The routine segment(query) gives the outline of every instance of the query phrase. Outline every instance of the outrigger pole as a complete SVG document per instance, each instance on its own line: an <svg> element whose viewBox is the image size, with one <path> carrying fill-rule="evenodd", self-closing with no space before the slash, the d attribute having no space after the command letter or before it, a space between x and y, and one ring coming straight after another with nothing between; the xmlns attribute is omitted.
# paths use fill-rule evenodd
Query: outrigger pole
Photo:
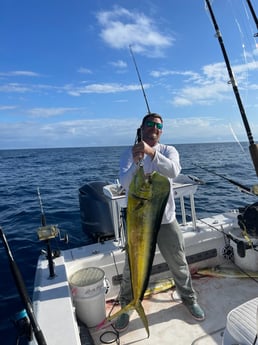
<svg viewBox="0 0 258 345"><path fill-rule="evenodd" d="M37 341L38 345L47 345L46 341L42 332L38 324L33 311L32 303L28 295L22 276L18 267L14 259L8 244L7 240L3 231L1 227L0 228L0 235L7 253L11 270L18 290L21 298L23 302L29 318L35 337Z"/></svg>
<svg viewBox="0 0 258 345"><path fill-rule="evenodd" d="M258 29L258 20L255 12L253 8L252 4L250 0L247 0L247 3L249 7L251 13L256 25L257 31ZM255 32L254 37L258 37L258 33L256 33Z"/></svg>
<svg viewBox="0 0 258 345"><path fill-rule="evenodd" d="M254 143L253 137L251 131L242 102L238 89L236 81L233 74L227 54L223 41L222 36L215 18L213 11L211 7L210 0L205 0L216 32L216 36L218 39L223 55L226 65L230 79L237 102L242 118L246 131L249 142L249 149L253 162L255 169L257 177L258 175L258 145Z"/></svg>

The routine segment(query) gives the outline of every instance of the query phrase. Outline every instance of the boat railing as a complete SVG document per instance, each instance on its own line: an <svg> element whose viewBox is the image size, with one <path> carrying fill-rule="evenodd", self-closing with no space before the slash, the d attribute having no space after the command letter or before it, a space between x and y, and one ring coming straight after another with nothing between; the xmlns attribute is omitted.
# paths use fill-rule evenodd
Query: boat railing
<svg viewBox="0 0 258 345"><path fill-rule="evenodd" d="M124 214L127 206L127 199L126 194L124 188L120 184L118 180L113 184L107 185L103 187L103 193L110 201L111 214L113 223L114 230L115 240L118 246L125 247L125 237L126 239L125 230L125 218Z"/></svg>
<svg viewBox="0 0 258 345"><path fill-rule="evenodd" d="M110 203L111 213L114 229L115 240L118 246L124 247L126 235L125 234L125 210L127 206L127 199L125 191L118 181L114 184L107 185L103 187L103 192L105 196L109 199ZM186 216L185 198L189 197L190 200L191 218L193 228L196 230L196 216L194 196L199 184L201 184L201 182L198 178L187 175L180 174L173 182L174 198L180 200L180 204L182 220L179 224L186 225L187 221Z"/></svg>
<svg viewBox="0 0 258 345"><path fill-rule="evenodd" d="M189 197L190 202L191 218L193 229L195 230L197 229L196 220L197 220L195 206L194 194L196 193L198 186L199 185L203 183L202 181L197 178L193 176L180 174L177 178L174 179L173 183L174 197L175 199L179 199L180 203L181 214L182 220L179 224L186 225L187 221L186 216L185 197Z"/></svg>

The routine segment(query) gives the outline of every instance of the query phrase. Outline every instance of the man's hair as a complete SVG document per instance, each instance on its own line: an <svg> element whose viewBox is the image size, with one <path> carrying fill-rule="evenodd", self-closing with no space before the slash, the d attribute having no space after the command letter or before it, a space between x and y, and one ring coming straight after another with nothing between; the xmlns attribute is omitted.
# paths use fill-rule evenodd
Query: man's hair
<svg viewBox="0 0 258 345"><path fill-rule="evenodd" d="M141 127L145 124L146 120L151 117L154 118L152 117L156 118L159 118L163 124L163 121L162 116L157 113L149 113L143 117Z"/></svg>

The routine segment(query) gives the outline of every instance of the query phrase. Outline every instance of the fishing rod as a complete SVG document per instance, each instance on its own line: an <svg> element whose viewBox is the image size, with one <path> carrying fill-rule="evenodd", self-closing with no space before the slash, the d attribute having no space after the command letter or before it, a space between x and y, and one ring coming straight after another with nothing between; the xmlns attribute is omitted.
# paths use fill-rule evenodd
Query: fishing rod
<svg viewBox="0 0 258 345"><path fill-rule="evenodd" d="M4 233L1 227L0 228L0 235L8 256L10 266L15 282L21 298L23 302L29 318L35 337L37 341L38 345L47 345L46 341L42 332L38 324L35 316L33 310L32 303L27 292L24 281L21 274L19 269L14 259L6 238Z"/></svg>
<svg viewBox="0 0 258 345"><path fill-rule="evenodd" d="M131 45L129 45L129 49L134 63L137 74L141 87L143 94L147 109L148 113L148 114L152 114L151 113L147 98L143 85L139 71L137 65L133 52ZM138 128L137 131L135 140L135 144L141 141L142 139L142 132L141 128Z"/></svg>
<svg viewBox="0 0 258 345"><path fill-rule="evenodd" d="M41 224L43 227L47 225L46 222L46 218L44 210L42 201L39 187L38 186L37 191L38 197L40 206L41 214Z"/></svg>
<svg viewBox="0 0 258 345"><path fill-rule="evenodd" d="M225 177L225 176L215 172L203 167L193 163L193 165L210 173L217 176L222 178L227 181L236 186L240 189L241 192L245 192L245 193L253 195L258 196L258 192L256 186L255 186L252 188L245 186L229 178Z"/></svg>
<svg viewBox="0 0 258 345"><path fill-rule="evenodd" d="M47 255L49 270L49 278L53 278L56 276L54 268L53 252L52 254L50 239L54 238L58 236L59 232L58 226L54 225L47 225L46 218L44 210L39 187L37 189L38 196L41 212L41 226L38 230L38 236L40 241L44 240L46 244L47 248ZM57 257L60 254L56 253ZM67 238L64 239L67 241Z"/></svg>
<svg viewBox="0 0 258 345"><path fill-rule="evenodd" d="M50 278L51 278L55 277L54 265L51 247L49 239L50 238L52 237L52 226L48 227L46 223L46 218L40 193L40 190L38 186L37 190L38 196L41 212L41 228L38 229L39 238L46 241L47 249L47 257L49 266Z"/></svg>
<svg viewBox="0 0 258 345"><path fill-rule="evenodd" d="M136 62L133 52L131 45L129 45L129 49L135 66L138 77L141 87L145 101L147 107L148 113L148 114L152 114L151 113L148 102L147 98L143 85L140 75Z"/></svg>
<svg viewBox="0 0 258 345"><path fill-rule="evenodd" d="M248 5L253 18L256 25L257 31L258 29L258 20L255 12L251 2L250 0L246 0ZM258 33L256 33L255 32L254 37L258 37Z"/></svg>
<svg viewBox="0 0 258 345"><path fill-rule="evenodd" d="M222 36L218 25L213 12L210 2L210 0L205 0L207 6L214 26L216 32L216 36L218 39L223 55L225 61L229 76L233 89L236 99L242 118L245 128L249 142L249 149L253 162L255 169L257 177L258 175L258 145L254 143L254 140L251 131L243 105L238 89L236 81L234 77L224 44Z"/></svg>

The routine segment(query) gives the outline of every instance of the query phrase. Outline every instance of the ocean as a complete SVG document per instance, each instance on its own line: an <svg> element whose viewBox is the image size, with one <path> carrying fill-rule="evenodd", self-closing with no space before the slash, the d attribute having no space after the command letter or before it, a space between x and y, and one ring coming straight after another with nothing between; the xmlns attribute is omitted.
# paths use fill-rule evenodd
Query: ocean
<svg viewBox="0 0 258 345"><path fill-rule="evenodd" d="M82 230L80 218L79 188L92 181L105 181L113 184L118 177L119 167L119 158L125 147L91 147L87 148L30 149L8 150L0 150L0 224L5 234L15 260L20 270L30 297L32 297L35 271L37 259L44 244L38 240L37 230L41 223L41 211L37 189L39 189L47 224L58 224L62 237L67 234L69 238L68 245L63 241L55 240L54 246L59 249L63 249L87 244L90 240ZM236 186L216 174L222 175L227 178L249 187L257 183L257 179L249 153L248 144L244 143L240 145L236 142L232 143L188 144L174 145L180 153L182 168L182 173L195 176L201 179L205 183L199 186L195 198L197 217L201 217L241 207L257 201L257 197L240 192ZM9 265L5 249L0 240L0 339L2 345L9 345L16 344L16 329L13 322L14 315L23 308ZM211 170L210 172L199 167Z"/></svg>

